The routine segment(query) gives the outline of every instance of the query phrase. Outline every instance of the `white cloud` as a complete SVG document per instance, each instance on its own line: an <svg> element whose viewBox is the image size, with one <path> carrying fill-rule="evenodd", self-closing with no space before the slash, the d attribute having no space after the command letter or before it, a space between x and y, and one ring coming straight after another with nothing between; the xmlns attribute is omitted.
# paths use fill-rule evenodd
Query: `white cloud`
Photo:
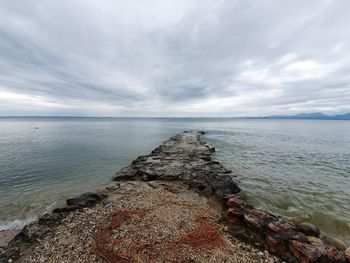
<svg viewBox="0 0 350 263"><path fill-rule="evenodd" d="M272 113L294 113L300 111L316 111L323 110L331 113L350 111L349 77L350 63L349 49L350 31L350 19L347 13L350 3L346 1L296 1L280 3L272 0L256 1L230 0L210 1L188 0L172 1L152 0L148 1L76 0L39 0L34 3L15 0L3 0L0 5L0 115L46 115L141 116L195 116L264 115Z"/></svg>
<svg viewBox="0 0 350 263"><path fill-rule="evenodd" d="M297 61L290 64L285 67L284 70L290 77L288 78L297 80L317 78L323 78L328 76L337 69L337 64L324 64L311 60L304 60L302 61Z"/></svg>
<svg viewBox="0 0 350 263"><path fill-rule="evenodd" d="M283 55L282 58L281 56L277 62L277 64L281 64L281 65L289 63L292 61L293 61L298 57L294 54L285 54L287 55Z"/></svg>

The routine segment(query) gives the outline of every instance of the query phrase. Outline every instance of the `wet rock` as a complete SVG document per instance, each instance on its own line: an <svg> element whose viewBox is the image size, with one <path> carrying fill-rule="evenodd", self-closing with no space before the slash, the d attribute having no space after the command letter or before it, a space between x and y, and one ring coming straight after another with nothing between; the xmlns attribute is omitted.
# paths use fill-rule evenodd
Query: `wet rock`
<svg viewBox="0 0 350 263"><path fill-rule="evenodd" d="M4 251L1 251L0 258L0 263L11 262L14 260L15 260L19 259L20 255L20 249L17 247L8 247L7 249L6 247Z"/></svg>
<svg viewBox="0 0 350 263"><path fill-rule="evenodd" d="M268 246L270 251L280 256L283 256L285 254L286 248L285 244L282 240L275 238L271 236L267 236L266 241L266 242Z"/></svg>
<svg viewBox="0 0 350 263"><path fill-rule="evenodd" d="M137 174L137 170L132 168L133 167L125 167L121 169L113 178L114 182L115 181L132 180L135 179L135 178Z"/></svg>
<svg viewBox="0 0 350 263"><path fill-rule="evenodd" d="M253 244L258 247L264 247L265 241L263 236L261 233L257 232L250 228L245 227L239 224L234 224L236 225L230 225L229 229L229 233L233 236L248 243Z"/></svg>
<svg viewBox="0 0 350 263"><path fill-rule="evenodd" d="M21 231L21 232L16 235L14 239L9 242L9 247L14 247L24 242L28 243L32 243L36 241L50 230L50 227L45 225L38 224L37 222L33 222L33 223L26 225Z"/></svg>
<svg viewBox="0 0 350 263"><path fill-rule="evenodd" d="M269 213L259 209L255 209L250 212L255 215L261 219L269 219L267 218L273 219L277 219L276 217Z"/></svg>
<svg viewBox="0 0 350 263"><path fill-rule="evenodd" d="M235 197L231 197L227 200L226 205L228 207L236 207L241 208L241 209L246 207L247 205L247 203L243 200L239 198Z"/></svg>
<svg viewBox="0 0 350 263"><path fill-rule="evenodd" d="M312 236L306 236L308 242L314 244L318 244L322 245L323 243L324 242L320 239L316 237Z"/></svg>
<svg viewBox="0 0 350 263"><path fill-rule="evenodd" d="M268 227L271 231L276 232L280 232L288 228L289 225L286 226L283 222L277 221L276 222L272 222L268 224Z"/></svg>
<svg viewBox="0 0 350 263"><path fill-rule="evenodd" d="M262 227L260 223L259 218L253 214L248 214L244 215L244 220L249 226L257 229L261 229Z"/></svg>
<svg viewBox="0 0 350 263"><path fill-rule="evenodd" d="M307 222L303 222L296 225L298 230L299 231L303 233L308 236L312 236L319 237L320 233L320 231L317 227L312 224Z"/></svg>
<svg viewBox="0 0 350 263"><path fill-rule="evenodd" d="M226 213L227 218L231 219L236 218L241 218L243 217L243 213L241 209L237 208L229 208Z"/></svg>
<svg viewBox="0 0 350 263"><path fill-rule="evenodd" d="M329 245L327 247L327 254L328 260L329 262L346 263L346 258L344 254L344 252L338 250L335 246Z"/></svg>
<svg viewBox="0 0 350 263"><path fill-rule="evenodd" d="M350 247L348 247L344 252L345 257L348 263L349 261L350 263Z"/></svg>
<svg viewBox="0 0 350 263"><path fill-rule="evenodd" d="M345 243L339 239L333 237L327 236L326 235L323 239L325 240L325 242L336 247L338 249L342 251L344 251L347 247Z"/></svg>
<svg viewBox="0 0 350 263"><path fill-rule="evenodd" d="M250 210L250 213L259 219L259 223L261 227L266 228L268 228L268 225L272 222L274 222L278 220L279 219L275 216L267 212L263 211L259 209L252 209L254 210Z"/></svg>
<svg viewBox="0 0 350 263"><path fill-rule="evenodd" d="M293 239L301 241L305 241L306 239L305 235L299 232L297 232L295 226L292 224L281 221L276 221L269 223L266 227L273 232L274 232L274 236L283 240L287 241L291 239Z"/></svg>
<svg viewBox="0 0 350 263"><path fill-rule="evenodd" d="M292 240L290 243L289 247L293 254L301 263L318 262L327 262L326 249L322 246L315 246L310 244L298 242L299 241Z"/></svg>
<svg viewBox="0 0 350 263"><path fill-rule="evenodd" d="M93 193L87 192L89 193L85 193L77 197L67 199L66 202L68 206L89 207L90 207L100 202L107 197L106 195L97 193Z"/></svg>
<svg viewBox="0 0 350 263"><path fill-rule="evenodd" d="M39 221L39 224L47 225L48 226L52 226L60 222L63 217L61 214L55 213L53 213L49 214L47 213L45 214L39 218L38 223Z"/></svg>

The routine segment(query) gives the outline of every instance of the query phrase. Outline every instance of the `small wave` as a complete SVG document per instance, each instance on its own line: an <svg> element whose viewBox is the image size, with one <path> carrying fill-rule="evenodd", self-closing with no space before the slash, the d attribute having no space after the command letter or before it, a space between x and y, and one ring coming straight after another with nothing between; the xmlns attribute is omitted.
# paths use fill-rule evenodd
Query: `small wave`
<svg viewBox="0 0 350 263"><path fill-rule="evenodd" d="M28 215L26 218L22 219L17 219L6 221L0 221L0 231L15 229L20 229L24 227L26 225L38 219L38 216L36 215ZM52 211L52 210L56 204L56 202L54 202L47 206L42 214L48 213Z"/></svg>
<svg viewBox="0 0 350 263"><path fill-rule="evenodd" d="M36 220L38 218L35 216L30 216L26 218L22 220L23 219L17 219L10 221L6 221L0 222L0 231L15 229L20 229L24 227L26 225Z"/></svg>
<svg viewBox="0 0 350 263"><path fill-rule="evenodd" d="M53 210L56 205L56 201L52 203L48 206L46 208L43 214L48 213L49 213Z"/></svg>

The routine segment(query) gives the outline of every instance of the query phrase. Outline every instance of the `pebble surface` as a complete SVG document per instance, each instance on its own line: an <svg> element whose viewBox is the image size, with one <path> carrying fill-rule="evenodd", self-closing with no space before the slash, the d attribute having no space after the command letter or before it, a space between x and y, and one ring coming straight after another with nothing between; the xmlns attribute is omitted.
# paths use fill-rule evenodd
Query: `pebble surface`
<svg viewBox="0 0 350 263"><path fill-rule="evenodd" d="M47 235L33 248L24 252L20 262L114 262L97 255L93 241L96 234L102 227L109 223L112 214L116 211L147 211L143 217L136 217L123 223L117 228L113 230L112 237L119 242L115 250L126 251L135 243L140 244L148 244L151 239L154 245L140 250L124 262L272 262L281 262L278 258L265 251L257 249L250 245L233 238L225 232L225 227L219 223L220 217L220 212L211 200L197 194L178 182L144 182L136 181L120 183L108 188L109 200L90 208L72 212L51 232ZM180 245L174 249L172 245L182 237L195 230L198 225L196 218L204 217L207 224L218 229L220 237L224 242L207 250L186 244Z"/></svg>

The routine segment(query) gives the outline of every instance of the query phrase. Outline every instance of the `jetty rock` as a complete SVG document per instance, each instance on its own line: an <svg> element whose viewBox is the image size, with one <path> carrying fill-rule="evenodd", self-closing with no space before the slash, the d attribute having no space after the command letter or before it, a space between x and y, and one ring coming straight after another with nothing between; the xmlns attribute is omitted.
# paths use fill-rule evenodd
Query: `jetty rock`
<svg viewBox="0 0 350 263"><path fill-rule="evenodd" d="M149 155L141 156L132 162L129 166L122 169L117 173L113 179L115 181L140 180L149 181L159 180L170 181L181 181L205 195L209 196L213 195L220 199L224 198L225 195L234 194L240 192L240 189L234 175L220 163L211 159L212 152L215 152L215 148L211 147L205 142L200 139L204 132L196 131L186 131L171 138L152 151Z"/></svg>

